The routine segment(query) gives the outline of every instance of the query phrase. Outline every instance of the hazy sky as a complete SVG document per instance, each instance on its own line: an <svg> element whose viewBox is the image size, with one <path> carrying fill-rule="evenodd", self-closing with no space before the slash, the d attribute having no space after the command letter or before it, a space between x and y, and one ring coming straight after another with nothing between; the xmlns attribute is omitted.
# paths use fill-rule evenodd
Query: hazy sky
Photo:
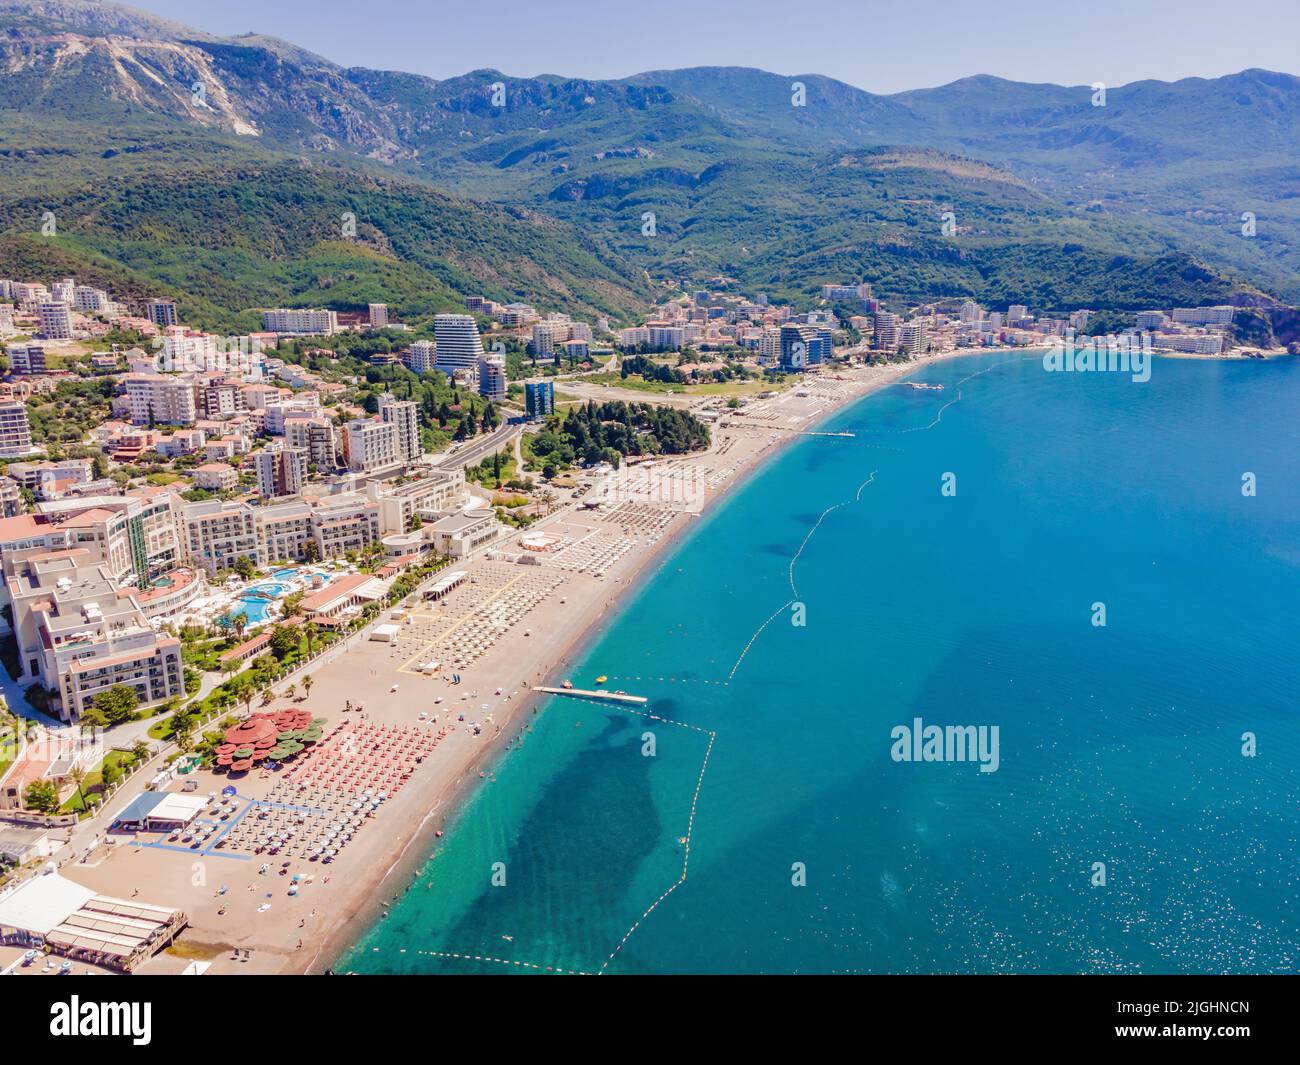
<svg viewBox="0 0 1300 1065"><path fill-rule="evenodd" d="M645 70L703 65L753 66L784 74L823 73L877 93L942 84L970 74L987 73L1022 81L1114 85L1147 78L1212 77L1254 66L1300 74L1300 21L1295 0L1006 0L978 3L955 0L751 0L745 4L718 0L459 0L138 0L132 5L223 36L252 31L279 36L344 65L403 70L441 78L488 66L516 76L551 73L594 78L618 78Z"/></svg>

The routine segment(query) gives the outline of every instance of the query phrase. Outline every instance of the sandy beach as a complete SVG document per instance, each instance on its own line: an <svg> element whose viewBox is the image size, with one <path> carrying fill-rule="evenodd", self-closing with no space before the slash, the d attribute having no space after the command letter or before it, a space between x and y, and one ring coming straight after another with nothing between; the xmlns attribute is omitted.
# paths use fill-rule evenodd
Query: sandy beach
<svg viewBox="0 0 1300 1065"><path fill-rule="evenodd" d="M284 699L254 711L301 708L326 721L327 741L302 764L329 760L326 744L347 746L352 736L381 737L396 752L423 743L429 751L387 799L347 831L351 839L327 865L292 846L277 854L255 853L252 825L315 825L308 808L333 798L332 782L301 784L294 763L277 773L254 771L236 778L204 771L197 773L199 794L216 793L230 783L239 791L224 813L239 827L228 831L228 842L247 837L247 846L198 847L149 835L97 847L84 862L64 862L60 873L102 893L180 908L191 922L174 947L141 966L139 973L178 973L192 958L211 962L210 973L322 973L404 891L471 787L490 782L495 757L526 729L542 698L530 690L537 684L559 685L584 645L598 636L617 608L697 519L763 463L845 405L936 362L989 349L943 353L915 363L833 369L801 378L793 387L718 418L709 451L631 467L600 506L590 506L593 495L564 503L525 531L504 536L489 553L452 566L468 578L445 598L401 613L393 643L359 638L313 670L311 698ZM369 738L360 749L352 749L341 777L367 772ZM523 536L549 538L550 546L535 554L520 547ZM318 823L355 813L343 802ZM281 808L300 787L303 807ZM441 662L437 673L421 672L433 659Z"/></svg>

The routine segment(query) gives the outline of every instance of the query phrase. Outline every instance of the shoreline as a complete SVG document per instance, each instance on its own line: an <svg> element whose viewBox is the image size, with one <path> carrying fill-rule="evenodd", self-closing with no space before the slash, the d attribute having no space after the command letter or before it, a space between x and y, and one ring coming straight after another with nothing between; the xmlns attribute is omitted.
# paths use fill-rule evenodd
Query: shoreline
<svg viewBox="0 0 1300 1065"><path fill-rule="evenodd" d="M340 960L409 889L420 869L430 860L440 824L449 831L473 794L473 786L486 778L473 776L476 771L489 777L493 766L519 731L512 727L552 696L530 692L502 719L500 732L463 767L461 773L426 795L426 812L413 823L409 815L401 825L390 826L387 837L398 850L395 859L379 874L368 877L362 898L337 910L332 927L321 936L309 961L297 954L279 971L290 975L317 974L333 970ZM801 438L799 432L813 430L860 401L930 365L976 355L1023 354L1026 348L972 348L934 354L921 361L882 366L872 378L860 380L847 396L812 415L800 431L786 431L752 454L719 489L707 496L700 514L678 516L663 537L640 556L631 572L622 575L618 587L560 650L560 658L543 672L555 672L596 644L620 613L628 607L675 548L740 487ZM381 889L390 882L403 885L391 896ZM732 427L745 429L743 422Z"/></svg>

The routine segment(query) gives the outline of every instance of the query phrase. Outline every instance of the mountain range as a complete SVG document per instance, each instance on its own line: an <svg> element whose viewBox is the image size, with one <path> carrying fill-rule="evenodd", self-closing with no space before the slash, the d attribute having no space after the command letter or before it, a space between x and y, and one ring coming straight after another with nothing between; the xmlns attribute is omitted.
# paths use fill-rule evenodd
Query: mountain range
<svg viewBox="0 0 1300 1065"><path fill-rule="evenodd" d="M781 75L743 68L662 69L611 82L480 70L442 81L412 74L344 67L269 36L220 38L127 8L84 0L0 0L0 275L65 271L178 297L189 319L216 328L244 328L257 305L326 303L344 310L382 298L410 317L448 308L470 292L631 321L665 288L714 280L777 298L807 300L823 281L870 280L884 297L904 301L963 296L1052 310L1081 306L1118 310L1231 300L1267 308L1300 301L1300 78L1255 69L1222 78L1137 83L1107 89L1103 106L1091 86L1028 85L986 76L884 97L817 75ZM59 221L53 238L38 231L46 210Z"/></svg>

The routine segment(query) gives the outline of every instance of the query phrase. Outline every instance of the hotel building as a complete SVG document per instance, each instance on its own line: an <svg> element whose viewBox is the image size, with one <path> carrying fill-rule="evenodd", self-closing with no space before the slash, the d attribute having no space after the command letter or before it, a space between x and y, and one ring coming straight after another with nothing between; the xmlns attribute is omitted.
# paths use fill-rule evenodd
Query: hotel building
<svg viewBox="0 0 1300 1065"><path fill-rule="evenodd" d="M454 314L437 314L434 321L436 369L451 375L456 369L472 369L477 367L484 351L474 318L468 315Z"/></svg>
<svg viewBox="0 0 1300 1065"><path fill-rule="evenodd" d="M121 683L134 688L142 706L152 706L185 692L179 639L154 632L134 595L120 593L105 567L92 564L87 551L63 551L29 559L7 582L20 664L19 683L39 682L57 697L56 712L64 721L75 722L98 695Z"/></svg>

